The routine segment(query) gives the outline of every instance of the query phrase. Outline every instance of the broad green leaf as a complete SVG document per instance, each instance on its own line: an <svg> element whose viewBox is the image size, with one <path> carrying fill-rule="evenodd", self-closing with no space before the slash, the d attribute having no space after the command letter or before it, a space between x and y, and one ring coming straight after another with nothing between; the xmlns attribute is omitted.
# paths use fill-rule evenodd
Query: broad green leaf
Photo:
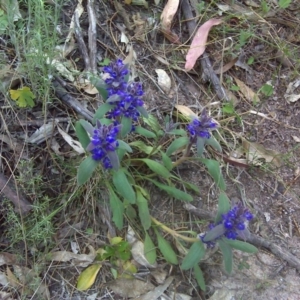
<svg viewBox="0 0 300 300"><path fill-rule="evenodd" d="M155 231L157 237L158 245L158 247L159 249L166 261L172 264L173 264L177 265L178 263L177 255L176 254L168 241L163 238L160 233L156 230Z"/></svg>
<svg viewBox="0 0 300 300"><path fill-rule="evenodd" d="M103 118L104 115L114 107L112 105L108 103L103 103L105 104L100 105L96 111L94 117L94 122L96 119L100 119Z"/></svg>
<svg viewBox="0 0 300 300"><path fill-rule="evenodd" d="M161 164L153 160L144 158L146 159L139 159L142 161L155 173L158 175L163 177L164 178L169 178L171 175L169 171Z"/></svg>
<svg viewBox="0 0 300 300"><path fill-rule="evenodd" d="M193 200L192 196L174 187L165 185L158 182L154 180L150 179L147 179L150 181L157 186L157 187L166 192L170 195L176 199L189 202L193 201Z"/></svg>
<svg viewBox="0 0 300 300"><path fill-rule="evenodd" d="M125 209L126 216L133 221L134 220L137 218L137 214L135 209L134 209L132 205L128 204L127 205Z"/></svg>
<svg viewBox="0 0 300 300"><path fill-rule="evenodd" d="M151 114L147 117L149 118L143 118L143 121L156 133L160 130L160 126L157 119L152 115Z"/></svg>
<svg viewBox="0 0 300 300"><path fill-rule="evenodd" d="M153 149L155 149L151 146L146 145L143 141L139 140L135 140L137 141L134 141L129 144L130 146L138 148L139 150L147 154L148 155L152 153L153 154L157 153L158 149L157 148L154 152Z"/></svg>
<svg viewBox="0 0 300 300"><path fill-rule="evenodd" d="M203 239L204 243L205 242L213 241L223 235L225 232L226 231L223 224L219 224L207 232L207 233Z"/></svg>
<svg viewBox="0 0 300 300"><path fill-rule="evenodd" d="M154 264L156 260L157 257L156 252L156 248L152 240L147 232L145 233L144 250L144 254L146 258L150 264Z"/></svg>
<svg viewBox="0 0 300 300"><path fill-rule="evenodd" d="M198 241L199 242L195 242L191 247L182 262L181 267L183 270L187 270L192 268L199 263L204 256L205 254L205 250L204 246L202 242Z"/></svg>
<svg viewBox="0 0 300 300"><path fill-rule="evenodd" d="M149 116L148 112L147 111L144 106L138 106L137 109L139 113L140 113L142 117L147 119Z"/></svg>
<svg viewBox="0 0 300 300"><path fill-rule="evenodd" d="M92 175L98 164L93 158L89 156L82 161L78 169L77 176L77 181L79 185L81 185L85 183L89 180Z"/></svg>
<svg viewBox="0 0 300 300"><path fill-rule="evenodd" d="M222 219L222 215L227 213L230 210L231 206L230 201L226 194L223 192L221 192L219 196L218 205L218 209L217 214L215 220L215 224L219 223Z"/></svg>
<svg viewBox="0 0 300 300"><path fill-rule="evenodd" d="M185 146L189 143L189 138L187 137L180 137L176 139L169 145L169 146L166 151L166 154L169 156L176 151L181 148Z"/></svg>
<svg viewBox="0 0 300 300"><path fill-rule="evenodd" d="M132 153L132 149L131 148L127 143L122 140L118 140L119 146L118 148L121 149L125 150L130 153Z"/></svg>
<svg viewBox="0 0 300 300"><path fill-rule="evenodd" d="M254 253L258 252L258 249L254 246L253 245L246 242L241 241L237 240L234 240L223 238L224 242L225 242L231 247L238 250L248 253Z"/></svg>
<svg viewBox="0 0 300 300"><path fill-rule="evenodd" d="M218 162L218 161L210 159L202 159L204 158L200 159L205 165L207 168L209 173L214 180L218 187L222 190L226 190L226 185L223 176L221 172L220 166Z"/></svg>
<svg viewBox="0 0 300 300"><path fill-rule="evenodd" d="M124 137L129 133L131 132L132 128L132 119L130 118L122 117L121 124L122 124L121 131L121 136Z"/></svg>
<svg viewBox="0 0 300 300"><path fill-rule="evenodd" d="M17 90L9 90L11 98L16 101L17 105L20 107L34 107L35 103L34 103L33 99L35 99L35 95L34 95L29 87L24 86L24 87L21 88Z"/></svg>
<svg viewBox="0 0 300 300"><path fill-rule="evenodd" d="M78 279L77 285L77 289L80 291L84 291L90 288L94 283L98 273L100 270L102 266L101 264L93 264L86 268L80 275Z"/></svg>
<svg viewBox="0 0 300 300"><path fill-rule="evenodd" d="M84 149L86 149L86 148L90 142L90 139L86 131L83 127L79 121L77 121L75 125L75 129L77 137L78 137L79 141Z"/></svg>
<svg viewBox="0 0 300 300"><path fill-rule="evenodd" d="M208 139L206 139L205 144L210 146L214 148L216 151L221 152L222 152L222 148L218 141L217 141L213 135L210 135L212 136Z"/></svg>
<svg viewBox="0 0 300 300"><path fill-rule="evenodd" d="M106 100L108 96L107 86L105 82L101 79L98 77L91 76L89 79L90 79L90 81L98 91L101 96L102 96L104 100Z"/></svg>
<svg viewBox="0 0 300 300"><path fill-rule="evenodd" d="M112 219L117 227L120 231L123 227L123 220L124 206L123 202L119 199L115 193L112 188L109 188L109 194L110 206L112 213Z"/></svg>
<svg viewBox="0 0 300 300"><path fill-rule="evenodd" d="M124 169L119 169L118 171L114 171L113 174L113 183L115 187L119 194L123 196L129 203L134 204L136 203L136 196L134 191L131 185L128 181L127 177L124 172Z"/></svg>
<svg viewBox="0 0 300 300"><path fill-rule="evenodd" d="M200 157L203 155L205 143L206 139L199 137L197 137L196 147L197 151L197 156Z"/></svg>
<svg viewBox="0 0 300 300"><path fill-rule="evenodd" d="M156 134L140 126L136 126L135 128L135 132L147 138L156 138Z"/></svg>
<svg viewBox="0 0 300 300"><path fill-rule="evenodd" d="M233 259L232 248L222 239L220 240L218 240L219 247L222 253L223 257L224 264L225 270L228 274L231 274L233 265Z"/></svg>
<svg viewBox="0 0 300 300"><path fill-rule="evenodd" d="M280 8L285 9L289 7L292 1L293 0L279 0L278 4Z"/></svg>
<svg viewBox="0 0 300 300"><path fill-rule="evenodd" d="M186 136L186 131L183 129L176 129L172 130L166 133L171 134L183 136Z"/></svg>
<svg viewBox="0 0 300 300"><path fill-rule="evenodd" d="M195 265L194 268L193 267L195 277L198 284L201 289L201 290L206 291L206 287L204 278L203 273L200 267L198 266L200 265Z"/></svg>
<svg viewBox="0 0 300 300"><path fill-rule="evenodd" d="M173 167L172 162L172 161L167 154L161 151L162 159L164 165L168 171L171 171Z"/></svg>
<svg viewBox="0 0 300 300"><path fill-rule="evenodd" d="M136 201L138 207L139 213L139 217L143 227L144 227L145 230L148 230L150 228L151 224L151 219L148 206L148 201L147 201L139 190L137 190L136 195L137 198Z"/></svg>

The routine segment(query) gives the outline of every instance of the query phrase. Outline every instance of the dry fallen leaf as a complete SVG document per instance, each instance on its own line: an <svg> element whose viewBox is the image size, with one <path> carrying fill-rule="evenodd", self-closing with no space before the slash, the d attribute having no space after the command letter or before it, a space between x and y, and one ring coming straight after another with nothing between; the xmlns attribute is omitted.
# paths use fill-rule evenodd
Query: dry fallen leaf
<svg viewBox="0 0 300 300"><path fill-rule="evenodd" d="M296 136L292 136L295 142L296 141L298 143L300 143L300 138Z"/></svg>
<svg viewBox="0 0 300 300"><path fill-rule="evenodd" d="M197 60L204 52L205 51L208 34L212 26L218 25L218 24L222 23L222 19L210 19L202 25L200 26L195 35L193 39L189 50L186 56L186 60L185 69L186 71L190 71L194 66Z"/></svg>
<svg viewBox="0 0 300 300"><path fill-rule="evenodd" d="M300 99L300 94L294 94L294 92L300 85L300 79L298 79L290 83L289 84L287 88L286 92L284 96L287 101L291 102L295 102Z"/></svg>
<svg viewBox="0 0 300 300"><path fill-rule="evenodd" d="M158 78L158 84L162 89L165 93L169 93L171 86L171 80L168 74L164 70L160 69L155 69L156 74L157 72Z"/></svg>
<svg viewBox="0 0 300 300"><path fill-rule="evenodd" d="M6 265L12 265L16 264L16 263L18 260L16 255L14 254L13 254L6 252L2 252L0 255L0 266L5 264Z"/></svg>
<svg viewBox="0 0 300 300"><path fill-rule="evenodd" d="M132 245L131 252L132 256L135 261L139 264L146 267L150 268L154 268L158 265L156 263L152 265L153 264L150 264L144 254L144 245L141 241L137 241Z"/></svg>
<svg viewBox="0 0 300 300"><path fill-rule="evenodd" d="M198 118L198 115L192 111L189 107L182 105L175 105L175 108L181 113L185 116L190 118L194 117Z"/></svg>
<svg viewBox="0 0 300 300"><path fill-rule="evenodd" d="M240 89L240 91L245 97L249 102L257 103L261 101L260 100L256 93L249 87L243 82L238 79L234 77L236 83Z"/></svg>

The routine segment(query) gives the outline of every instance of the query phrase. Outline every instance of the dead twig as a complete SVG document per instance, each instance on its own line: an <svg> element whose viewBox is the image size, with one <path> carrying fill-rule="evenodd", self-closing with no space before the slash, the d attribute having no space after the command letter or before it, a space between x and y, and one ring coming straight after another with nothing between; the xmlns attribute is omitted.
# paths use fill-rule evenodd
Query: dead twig
<svg viewBox="0 0 300 300"><path fill-rule="evenodd" d="M263 238L254 234L250 234L246 239L245 241L252 244L253 245L260 248L264 248L268 250L276 256L285 261L292 267L293 267L300 272L300 261L297 257L290 253L287 249L283 249L282 247ZM203 219L212 220L214 220L214 214L210 212L200 209L197 208L190 204L186 204L185 203L184 208L191 213Z"/></svg>
<svg viewBox="0 0 300 300"><path fill-rule="evenodd" d="M96 59L97 47L97 33L96 22L96 18L94 10L94 0L88 0L87 6L87 10L89 18L88 40L89 46L89 56L91 72L94 74L98 73L97 72L97 63Z"/></svg>
<svg viewBox="0 0 300 300"><path fill-rule="evenodd" d="M221 84L219 79L217 75L215 73L213 69L209 58L207 54L204 52L202 56L202 59L200 60L202 69L203 72L202 77L204 81L209 81L212 85L219 99L228 101L230 100ZM181 6L184 16L187 21L188 30L191 37L192 36L193 36L196 30L197 25L194 19L189 2L188 0L183 0Z"/></svg>

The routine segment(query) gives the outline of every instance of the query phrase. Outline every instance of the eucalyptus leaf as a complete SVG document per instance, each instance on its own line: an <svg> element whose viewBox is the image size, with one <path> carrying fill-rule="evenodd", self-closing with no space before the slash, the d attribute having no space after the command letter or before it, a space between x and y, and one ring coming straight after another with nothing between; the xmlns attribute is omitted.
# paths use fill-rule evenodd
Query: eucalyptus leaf
<svg viewBox="0 0 300 300"><path fill-rule="evenodd" d="M169 263L177 265L178 263L177 255L176 254L168 241L163 238L160 233L156 230L155 231L157 238L158 243L158 247L164 258Z"/></svg>
<svg viewBox="0 0 300 300"><path fill-rule="evenodd" d="M218 187L222 190L226 190L226 185L222 174L220 168L218 161L210 159L206 159L202 158L200 160L204 163L207 168L209 173L214 180Z"/></svg>
<svg viewBox="0 0 300 300"><path fill-rule="evenodd" d="M198 284L201 289L201 290L206 291L206 287L204 278L203 273L200 267L198 266L200 265L196 265L193 267L194 275Z"/></svg>
<svg viewBox="0 0 300 300"><path fill-rule="evenodd" d="M156 252L156 248L152 240L147 232L145 233L144 250L144 254L150 264L154 264L156 260L157 257Z"/></svg>
<svg viewBox="0 0 300 300"><path fill-rule="evenodd" d="M180 137L176 139L169 145L169 146L166 151L166 154L169 156L176 151L181 148L186 146L189 142L189 138L187 137Z"/></svg>
<svg viewBox="0 0 300 300"><path fill-rule="evenodd" d="M145 230L147 230L150 228L151 224L151 219L148 206L148 202L146 198L145 198L139 190L137 190L136 195L137 198L136 201L138 208L139 212L139 216L141 223Z"/></svg>
<svg viewBox="0 0 300 300"><path fill-rule="evenodd" d="M218 205L218 209L217 214L215 220L215 224L219 223L222 219L222 215L227 213L230 210L231 206L230 201L226 194L223 192L221 192L219 196Z"/></svg>
<svg viewBox="0 0 300 300"><path fill-rule="evenodd" d="M121 122L122 126L121 131L121 136L124 137L129 133L131 132L132 128L132 120L131 118L123 117L122 116Z"/></svg>
<svg viewBox="0 0 300 300"><path fill-rule="evenodd" d="M77 174L77 181L79 185L81 185L85 183L89 180L92 175L98 164L93 158L89 156L83 160L79 166Z"/></svg>
<svg viewBox="0 0 300 300"><path fill-rule="evenodd" d="M105 104L101 104L96 111L94 117L94 122L96 119L100 119L103 118L105 114L113 108L113 106L112 105L108 103L103 103Z"/></svg>
<svg viewBox="0 0 300 300"><path fill-rule="evenodd" d="M225 270L228 274L231 274L233 265L233 259L232 248L222 239L220 240L218 240L219 247L222 253L223 257L224 264Z"/></svg>
<svg viewBox="0 0 300 300"><path fill-rule="evenodd" d="M147 138L156 138L156 134L140 126L136 126L135 128L135 132Z"/></svg>
<svg viewBox="0 0 300 300"><path fill-rule="evenodd" d="M254 253L258 252L258 249L254 246L253 245L246 242L241 241L237 240L234 240L223 238L224 242L225 242L231 247L238 250L248 253Z"/></svg>
<svg viewBox="0 0 300 300"><path fill-rule="evenodd" d="M204 256L205 254L205 250L204 246L202 242L199 241L194 243L193 244L185 257L182 262L181 267L183 270L187 270L192 268L199 263Z"/></svg>
<svg viewBox="0 0 300 300"><path fill-rule="evenodd" d="M115 171L114 170L112 180L113 178L113 183L115 187L119 194L123 196L129 203L134 204L136 203L136 196L134 191L130 183L129 183L126 175L123 168L122 168L117 171Z"/></svg>
<svg viewBox="0 0 300 300"><path fill-rule="evenodd" d="M124 205L120 199L119 199L115 193L112 188L109 188L109 194L110 206L112 213L112 219L117 227L120 231L123 227L123 221Z"/></svg>
<svg viewBox="0 0 300 300"><path fill-rule="evenodd" d="M90 142L90 140L89 136L86 131L82 125L78 120L75 125L75 129L77 137L78 137L79 141L84 149L87 147Z"/></svg>
<svg viewBox="0 0 300 300"><path fill-rule="evenodd" d="M171 175L169 171L161 164L153 160L145 158L146 159L139 159L142 161L155 173L158 175L163 177L164 178L169 178Z"/></svg>
<svg viewBox="0 0 300 300"><path fill-rule="evenodd" d="M166 192L170 195L176 199L189 202L193 201L193 197L190 195L174 187L163 184L151 179L147 179L150 181L157 186L157 187Z"/></svg>

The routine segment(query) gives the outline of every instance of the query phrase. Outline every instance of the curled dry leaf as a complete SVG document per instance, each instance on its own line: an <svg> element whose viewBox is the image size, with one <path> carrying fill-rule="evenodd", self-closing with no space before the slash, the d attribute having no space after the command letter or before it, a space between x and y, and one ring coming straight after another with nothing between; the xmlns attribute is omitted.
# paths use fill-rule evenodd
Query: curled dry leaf
<svg viewBox="0 0 300 300"><path fill-rule="evenodd" d="M260 100L256 93L249 87L243 82L238 79L234 77L236 83L240 89L241 93L243 94L248 101L256 103L260 102Z"/></svg>
<svg viewBox="0 0 300 300"><path fill-rule="evenodd" d="M146 267L150 268L154 268L158 265L156 263L152 265L153 264L150 264L144 254L144 244L140 241L136 241L132 246L131 253L133 257L134 260L139 264Z"/></svg>
<svg viewBox="0 0 300 300"><path fill-rule="evenodd" d="M196 33L196 34L193 39L189 50L186 56L186 60L185 69L186 71L190 71L194 66L197 60L204 52L205 51L208 34L212 26L218 25L218 24L222 23L222 19L210 19L202 25L199 28Z"/></svg>
<svg viewBox="0 0 300 300"><path fill-rule="evenodd" d="M164 70L160 69L155 69L156 74L157 72L158 78L158 84L162 89L165 93L169 93L171 86L171 80L167 73Z"/></svg>
<svg viewBox="0 0 300 300"><path fill-rule="evenodd" d="M177 35L171 31L171 26L173 18L176 13L178 9L179 4L179 0L168 0L168 1L162 12L161 17L161 27L162 31L167 39L174 43L177 43L179 39Z"/></svg>

